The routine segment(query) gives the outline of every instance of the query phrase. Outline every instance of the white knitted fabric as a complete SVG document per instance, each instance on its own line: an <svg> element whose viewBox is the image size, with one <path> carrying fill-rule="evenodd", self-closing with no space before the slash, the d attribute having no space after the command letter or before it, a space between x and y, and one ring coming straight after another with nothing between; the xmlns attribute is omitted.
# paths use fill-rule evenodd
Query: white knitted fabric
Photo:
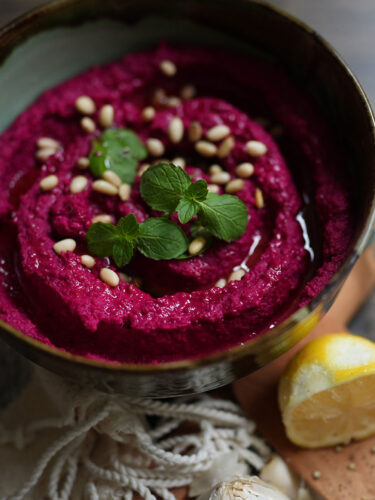
<svg viewBox="0 0 375 500"><path fill-rule="evenodd" d="M173 500L175 496L171 489L189 486L192 497L205 491L225 476L259 471L270 452L263 439L256 436L254 423L248 420L237 405L229 401L203 396L167 401L144 400L103 394L83 387L37 368L32 381L20 396L2 413L0 421L0 500L43 499L60 500L85 498L91 500L122 499L131 500L136 492L146 500Z"/></svg>

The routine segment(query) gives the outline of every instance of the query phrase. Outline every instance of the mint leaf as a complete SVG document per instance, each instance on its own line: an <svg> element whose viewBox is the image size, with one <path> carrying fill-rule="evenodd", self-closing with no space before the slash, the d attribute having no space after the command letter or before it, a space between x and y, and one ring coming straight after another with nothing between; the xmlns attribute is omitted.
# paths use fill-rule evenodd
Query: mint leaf
<svg viewBox="0 0 375 500"><path fill-rule="evenodd" d="M100 138L94 141L92 149L89 156L90 168L93 174L98 177L102 177L105 171L109 169L118 174L122 181L131 184L133 183L136 175L136 169L139 161L147 156L147 151L142 142L136 134L130 130L117 128L108 129L101 134Z"/></svg>
<svg viewBox="0 0 375 500"><path fill-rule="evenodd" d="M206 181L202 179L192 183L185 192L185 197L191 200L200 201L202 201L206 199L208 192L207 183Z"/></svg>
<svg viewBox="0 0 375 500"><path fill-rule="evenodd" d="M112 257L118 267L122 267L130 262L134 251L134 242L139 230L139 225L134 213L120 219L117 227L111 224L99 222L91 225L87 232L86 237L89 251L94 255L102 257Z"/></svg>
<svg viewBox="0 0 375 500"><path fill-rule="evenodd" d="M150 218L139 225L139 236L137 242L138 250L145 256L154 260L171 259L177 258L187 250L188 246L188 240L182 229L171 221L164 218Z"/></svg>
<svg viewBox="0 0 375 500"><path fill-rule="evenodd" d="M142 176L140 186L140 192L142 197L148 205L155 210L171 213L175 210L181 198L192 183L189 175L180 168L172 164L160 163L149 168Z"/></svg>
<svg viewBox="0 0 375 500"><path fill-rule="evenodd" d="M125 238L120 238L116 240L113 246L112 253L113 258L117 266L121 268L122 267L129 263L133 256L134 248L132 243Z"/></svg>
<svg viewBox="0 0 375 500"><path fill-rule="evenodd" d="M218 238L229 242L237 239L245 233L248 221L248 214L246 206L237 196L227 194L219 195L212 193L208 193L206 200L199 202L200 210L200 215L199 220L208 230Z"/></svg>
<svg viewBox="0 0 375 500"><path fill-rule="evenodd" d="M94 255L101 257L108 257L112 255L113 246L118 239L118 232L116 226L108 223L98 222L91 225L87 232L86 236L88 247L89 252Z"/></svg>
<svg viewBox="0 0 375 500"><path fill-rule="evenodd" d="M189 222L199 211L200 207L197 201L202 201L206 199L208 193L207 184L206 180L199 180L191 184L186 190L184 194L185 197L181 199L179 203L176 208L178 215L179 221L183 224Z"/></svg>
<svg viewBox="0 0 375 500"><path fill-rule="evenodd" d="M196 202L188 199L182 198L184 199L181 199L176 208L176 209L178 216L179 221L183 224L184 224L190 221L198 212L200 207L199 206Z"/></svg>
<svg viewBox="0 0 375 500"><path fill-rule="evenodd" d="M139 232L139 224L135 215L134 214L130 214L125 217L122 217L119 221L117 225L117 227L120 233L130 239L137 237L137 236Z"/></svg>

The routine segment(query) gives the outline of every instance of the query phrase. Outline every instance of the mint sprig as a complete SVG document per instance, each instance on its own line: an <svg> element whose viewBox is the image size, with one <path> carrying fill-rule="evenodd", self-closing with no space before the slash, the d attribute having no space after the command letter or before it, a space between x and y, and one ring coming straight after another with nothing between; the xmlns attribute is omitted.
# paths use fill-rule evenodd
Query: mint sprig
<svg viewBox="0 0 375 500"><path fill-rule="evenodd" d="M140 194L150 207L156 210L168 213L174 212L180 200L183 198L186 191L192 183L188 174L182 169L171 164L164 163L160 163L150 167L142 176L140 186Z"/></svg>
<svg viewBox="0 0 375 500"><path fill-rule="evenodd" d="M188 249L188 240L181 228L171 221L162 217L160 218L150 218L145 220L139 227L139 235L137 241L138 250L145 256L154 260L168 260L176 258L183 254Z"/></svg>
<svg viewBox="0 0 375 500"><path fill-rule="evenodd" d="M143 198L152 208L170 214L176 211L180 222L184 224L190 221L197 214L199 222L210 232L218 238L229 242L237 239L244 234L247 226L248 216L246 205L236 196L227 194L221 195L208 192L206 180L192 181L187 173L172 164L160 163L149 168L141 177L140 191Z"/></svg>
<svg viewBox="0 0 375 500"><path fill-rule="evenodd" d="M86 235L89 252L100 257L112 257L117 266L121 268L130 262L136 249L137 249L145 256L154 260L170 260L178 257L186 252L188 245L188 241L182 229L171 221L164 218L150 218L139 224L134 214L129 214L128 216L121 218L116 226L112 224L99 222L92 224L88 230Z"/></svg>
<svg viewBox="0 0 375 500"><path fill-rule="evenodd" d="M136 171L139 161L143 159L147 156L147 151L137 134L130 130L119 128L112 128L104 131L98 139L94 140L91 152L89 158L91 172L97 177L102 177L105 171L109 169L113 171L120 177L122 181L131 184L133 183L136 176Z"/></svg>

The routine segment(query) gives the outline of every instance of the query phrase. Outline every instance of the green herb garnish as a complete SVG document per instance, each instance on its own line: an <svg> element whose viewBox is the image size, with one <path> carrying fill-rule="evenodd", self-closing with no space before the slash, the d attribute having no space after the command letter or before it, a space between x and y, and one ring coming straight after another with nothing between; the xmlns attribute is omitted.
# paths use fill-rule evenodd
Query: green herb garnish
<svg viewBox="0 0 375 500"><path fill-rule="evenodd" d="M246 206L237 196L227 194L221 195L208 192L206 181L202 180L193 183L188 174L172 164L163 163L150 167L141 178L140 191L143 198L152 208L170 214L176 211L180 222L184 224L188 222L196 215L203 226L215 236L228 242L236 240L243 235L246 229L248 220L248 214Z"/></svg>
<svg viewBox="0 0 375 500"><path fill-rule="evenodd" d="M112 128L104 131L98 139L94 140L92 149L89 156L90 166L91 172L97 177L102 177L105 171L109 169L115 172L121 179L124 183L132 184L135 178L138 162L147 156L147 151L137 134L128 129Z"/></svg>
<svg viewBox="0 0 375 500"><path fill-rule="evenodd" d="M183 230L168 218L176 211L180 222L184 225L196 217L189 230L192 237L203 236L207 242L202 252L208 248L212 241L212 235L227 242L234 241L244 234L248 220L248 213L245 204L236 196L227 194L219 195L208 192L206 180L192 181L187 173L179 167L166 163L160 163L149 168L142 176L140 186L140 193L146 203L153 209L165 213L160 217L151 217L139 224L134 214L121 218L117 225L99 222L91 225L87 233L88 250L93 254L102 257L112 257L118 268L128 264L137 250L145 256L154 260L182 259L191 257L187 251L189 242ZM131 183L135 178L138 161L146 156L146 151L138 136L129 130L121 129L109 129L103 133L99 141L95 141L90 157L90 167L95 175L100 176L109 168L117 173L124 182Z"/></svg>
<svg viewBox="0 0 375 500"><path fill-rule="evenodd" d="M112 257L118 267L122 267L130 262L133 256L135 248L137 249L145 256L154 260L168 260L176 258L183 254L188 249L188 241L186 236L180 227L168 219L162 218L150 218L141 223L138 222L134 214L129 215L120 219L117 225L99 222L91 225L86 234L89 252L93 254L102 257Z"/></svg>

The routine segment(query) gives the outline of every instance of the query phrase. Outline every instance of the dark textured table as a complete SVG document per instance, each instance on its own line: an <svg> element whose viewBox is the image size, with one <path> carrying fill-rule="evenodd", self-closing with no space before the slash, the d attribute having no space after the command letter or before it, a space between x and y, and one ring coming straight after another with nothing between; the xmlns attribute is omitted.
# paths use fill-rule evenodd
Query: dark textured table
<svg viewBox="0 0 375 500"><path fill-rule="evenodd" d="M349 64L359 78L373 103L375 103L375 43L375 0L369 0L319 0L310 1L297 0L272 0L268 2L288 11L314 28L333 45ZM28 369L27 364L22 371L19 366L24 364L23 360L9 350L6 346L0 345L0 364L1 368L0 383L0 408L11 398L14 391L26 378ZM375 292L373 294L351 324L352 331L375 339ZM0 0L0 27L30 9L43 3L41 0Z"/></svg>

